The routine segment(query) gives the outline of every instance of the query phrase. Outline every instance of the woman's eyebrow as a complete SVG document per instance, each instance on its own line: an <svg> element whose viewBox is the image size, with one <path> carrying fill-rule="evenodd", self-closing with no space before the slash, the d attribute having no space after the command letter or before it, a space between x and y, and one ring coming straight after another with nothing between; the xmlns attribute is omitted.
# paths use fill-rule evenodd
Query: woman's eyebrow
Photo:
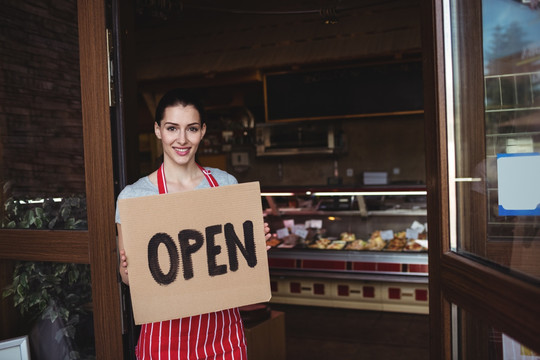
<svg viewBox="0 0 540 360"><path fill-rule="evenodd" d="M163 124L168 125L180 126L180 124L179 123L171 122L170 121ZM193 123L188 124L185 126L201 125L199 122L195 122Z"/></svg>

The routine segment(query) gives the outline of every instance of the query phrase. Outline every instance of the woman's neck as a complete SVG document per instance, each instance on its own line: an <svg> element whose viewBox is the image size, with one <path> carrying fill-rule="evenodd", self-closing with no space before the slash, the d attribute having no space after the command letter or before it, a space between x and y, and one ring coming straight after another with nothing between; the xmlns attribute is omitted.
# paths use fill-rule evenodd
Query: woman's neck
<svg viewBox="0 0 540 360"><path fill-rule="evenodd" d="M169 193L192 190L196 188L202 180L204 176L195 161L185 165L178 165L178 164L165 161L164 164L164 171L167 187Z"/></svg>

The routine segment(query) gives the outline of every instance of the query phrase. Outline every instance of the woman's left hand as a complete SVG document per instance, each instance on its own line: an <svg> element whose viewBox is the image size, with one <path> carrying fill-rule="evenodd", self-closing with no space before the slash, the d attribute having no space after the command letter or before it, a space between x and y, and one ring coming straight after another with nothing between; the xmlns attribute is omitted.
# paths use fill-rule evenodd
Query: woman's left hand
<svg viewBox="0 0 540 360"><path fill-rule="evenodd" d="M265 240L267 241L271 238L272 234L270 233L270 229L269 224L265 222L264 224ZM272 247L267 245L266 249L268 250Z"/></svg>

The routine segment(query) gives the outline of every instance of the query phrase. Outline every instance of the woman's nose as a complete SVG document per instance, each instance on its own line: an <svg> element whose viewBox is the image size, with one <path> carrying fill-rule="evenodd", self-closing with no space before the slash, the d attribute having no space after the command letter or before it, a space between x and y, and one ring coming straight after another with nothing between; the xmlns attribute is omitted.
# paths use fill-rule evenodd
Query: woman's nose
<svg viewBox="0 0 540 360"><path fill-rule="evenodd" d="M176 141L180 144L185 144L186 142L187 137L185 131L182 131L182 130L178 132L178 135Z"/></svg>

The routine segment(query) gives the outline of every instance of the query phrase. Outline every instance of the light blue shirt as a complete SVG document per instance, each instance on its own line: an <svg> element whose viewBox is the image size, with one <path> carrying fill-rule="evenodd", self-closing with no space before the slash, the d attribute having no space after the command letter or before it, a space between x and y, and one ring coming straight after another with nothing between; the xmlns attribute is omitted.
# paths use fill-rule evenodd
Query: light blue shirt
<svg viewBox="0 0 540 360"><path fill-rule="evenodd" d="M116 212L115 219L116 223L121 223L118 207L118 200L121 199L155 195L159 194L159 190L157 186L152 183L147 176L141 178L134 183L125 187L121 192L118 197L116 205ZM203 167L210 172L220 186L230 185L239 183L235 177L224 171L216 168ZM195 189L209 188L210 185L205 177Z"/></svg>

